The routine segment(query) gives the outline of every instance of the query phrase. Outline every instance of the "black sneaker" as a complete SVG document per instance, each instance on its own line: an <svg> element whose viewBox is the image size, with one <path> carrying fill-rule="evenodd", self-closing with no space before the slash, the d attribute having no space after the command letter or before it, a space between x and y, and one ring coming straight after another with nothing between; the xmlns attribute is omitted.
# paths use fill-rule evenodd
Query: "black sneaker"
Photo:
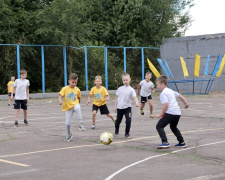
<svg viewBox="0 0 225 180"><path fill-rule="evenodd" d="M24 124L28 126L28 122L25 118L24 123Z"/></svg>
<svg viewBox="0 0 225 180"><path fill-rule="evenodd" d="M175 147L182 148L186 148L187 146L185 142L181 143L179 143L175 145Z"/></svg>
<svg viewBox="0 0 225 180"><path fill-rule="evenodd" d="M127 135L126 133L125 138L129 139L133 138L128 134Z"/></svg>
<svg viewBox="0 0 225 180"><path fill-rule="evenodd" d="M18 127L19 125L18 126L18 121L15 121L14 126L14 127Z"/></svg>

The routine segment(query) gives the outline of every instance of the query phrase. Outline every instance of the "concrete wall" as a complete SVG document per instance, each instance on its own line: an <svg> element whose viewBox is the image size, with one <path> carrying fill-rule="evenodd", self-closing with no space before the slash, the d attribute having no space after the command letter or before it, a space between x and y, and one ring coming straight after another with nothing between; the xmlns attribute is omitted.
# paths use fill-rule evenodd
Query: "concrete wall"
<svg viewBox="0 0 225 180"><path fill-rule="evenodd" d="M207 60L208 54L210 55L209 74L211 74L220 52L222 56L222 58L225 53L225 33L221 34L204 35L198 36L194 36L174 38L163 39L163 43L160 47L161 58L165 57L169 65L175 79L176 80L184 80L183 72L180 60L180 57L183 57L187 67L190 76L185 79L193 79L193 74L195 58L195 53L201 56L200 63L201 61L200 70L200 76L194 79L202 79L206 62ZM214 82L211 88L211 91L221 91L225 90L225 68L220 77L216 77ZM195 84L195 91L199 91L201 82ZM185 90L185 84L179 84L179 90ZM189 90L193 89L191 82L188 85ZM203 84L203 88L204 90L207 84L205 81ZM209 80L210 75L204 78Z"/></svg>

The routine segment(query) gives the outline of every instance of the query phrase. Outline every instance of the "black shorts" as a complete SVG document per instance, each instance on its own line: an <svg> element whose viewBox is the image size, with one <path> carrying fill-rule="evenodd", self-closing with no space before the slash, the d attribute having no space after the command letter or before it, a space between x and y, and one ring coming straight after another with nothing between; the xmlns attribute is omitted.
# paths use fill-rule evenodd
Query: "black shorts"
<svg viewBox="0 0 225 180"><path fill-rule="evenodd" d="M27 100L15 100L14 107L14 109L20 109L27 110Z"/></svg>
<svg viewBox="0 0 225 180"><path fill-rule="evenodd" d="M110 113L108 109L106 104L105 104L101 106L97 106L93 104L92 111L94 111L95 110L97 112L99 108L100 110L101 115L105 114L109 114Z"/></svg>
<svg viewBox="0 0 225 180"><path fill-rule="evenodd" d="M8 93L8 96L11 96L11 93ZM13 93L13 97L15 97L15 93Z"/></svg>
<svg viewBox="0 0 225 180"><path fill-rule="evenodd" d="M149 100L147 99L152 99L151 95L147 96L149 97L145 97L141 96L141 103L145 103Z"/></svg>

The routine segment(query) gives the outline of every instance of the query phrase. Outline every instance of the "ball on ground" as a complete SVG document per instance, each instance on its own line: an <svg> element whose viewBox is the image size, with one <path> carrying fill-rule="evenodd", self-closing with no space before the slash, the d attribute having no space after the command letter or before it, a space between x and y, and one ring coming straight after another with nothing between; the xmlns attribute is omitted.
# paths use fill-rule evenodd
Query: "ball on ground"
<svg viewBox="0 0 225 180"><path fill-rule="evenodd" d="M102 134L101 132L100 139L101 143L106 144L104 145L109 145L113 140L113 135L109 132L103 132Z"/></svg>

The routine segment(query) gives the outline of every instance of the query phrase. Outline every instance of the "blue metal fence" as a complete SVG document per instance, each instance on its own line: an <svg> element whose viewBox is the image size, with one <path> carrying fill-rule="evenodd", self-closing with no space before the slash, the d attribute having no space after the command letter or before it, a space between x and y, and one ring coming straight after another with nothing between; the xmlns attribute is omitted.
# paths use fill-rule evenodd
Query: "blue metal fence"
<svg viewBox="0 0 225 180"><path fill-rule="evenodd" d="M108 60L107 53L109 48L121 48L123 49L124 57L124 71L126 72L127 67L126 66L126 50L129 49L139 49L141 50L141 54L142 74L142 79L144 79L144 73L145 75L144 68L144 49L157 49L159 50L161 48L153 47L131 47L111 46L89 46L77 47L69 46L69 48L76 49L84 49L84 53L85 71L85 76L86 90L88 90L88 54L87 49L90 48L102 48L104 49L104 53L105 73L105 86L107 90L108 88ZM20 46L34 46L41 47L42 75L42 92L45 92L45 56L44 47L61 47L63 48L63 52L64 72L64 84L66 87L67 83L67 63L66 46L64 45L39 45L21 44L0 44L0 46L16 46L17 52L17 75L19 79L20 77Z"/></svg>

